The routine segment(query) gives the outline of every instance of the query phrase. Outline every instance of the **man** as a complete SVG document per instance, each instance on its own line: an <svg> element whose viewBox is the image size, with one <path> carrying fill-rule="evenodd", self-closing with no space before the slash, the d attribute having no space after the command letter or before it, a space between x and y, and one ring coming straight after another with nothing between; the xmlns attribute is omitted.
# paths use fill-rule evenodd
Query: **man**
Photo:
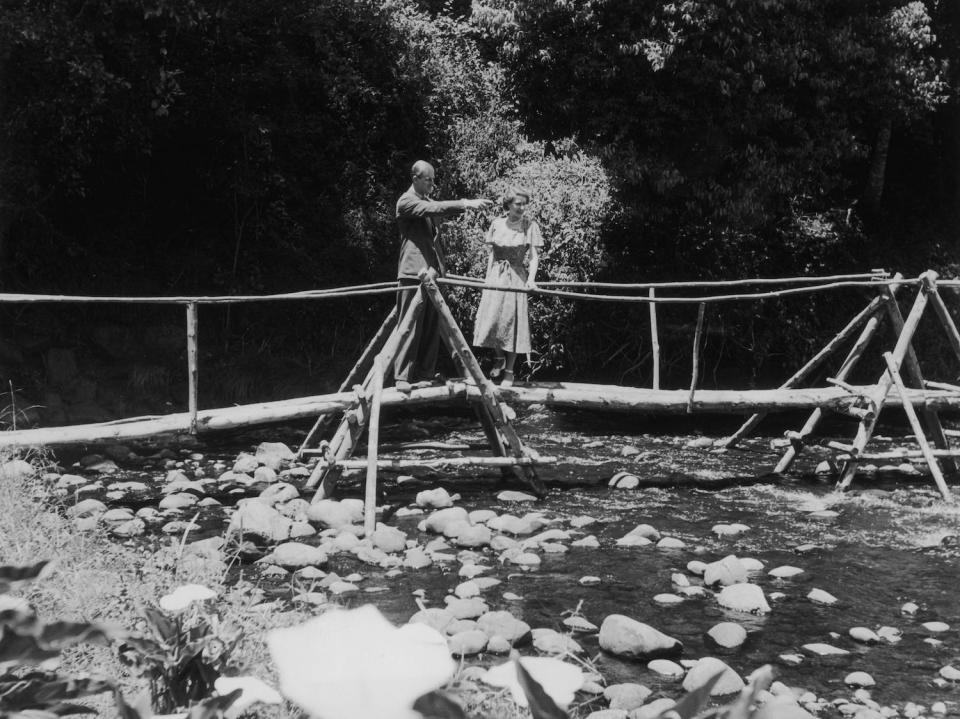
<svg viewBox="0 0 960 719"><path fill-rule="evenodd" d="M452 201L435 201L430 198L435 185L435 172L433 167L425 161L417 161L412 168L412 185L397 201L396 214L401 241L400 256L398 266L398 283L400 287L420 286L419 272L432 267L440 277L446 273L446 258L439 236L440 223L445 219L462 214L465 210L482 210L492 206L492 201L484 199L464 199ZM434 379L440 337L438 331L438 318L435 308L427 301L413 330L398 349L394 364L395 387L402 392L410 392L411 382ZM408 290L398 294L399 319L403 317L414 293Z"/></svg>

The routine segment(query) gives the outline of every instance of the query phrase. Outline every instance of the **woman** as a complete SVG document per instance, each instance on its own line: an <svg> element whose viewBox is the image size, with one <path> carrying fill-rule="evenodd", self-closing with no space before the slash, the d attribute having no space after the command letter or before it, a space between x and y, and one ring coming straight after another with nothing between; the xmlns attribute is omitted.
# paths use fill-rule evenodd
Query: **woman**
<svg viewBox="0 0 960 719"><path fill-rule="evenodd" d="M535 280L539 261L538 248L544 244L538 224L524 215L530 200L530 193L524 189L514 187L503 197L503 207L508 214L494 219L485 237L485 243L488 247L488 262L485 283L520 288L536 288ZM527 295L522 292L511 292L487 289L483 291L475 323L473 342L475 346L493 348L496 354L496 361L490 375L494 380L502 375L501 387L510 387L513 383L516 354L529 354L531 350ZM525 266L525 260L529 254L529 270Z"/></svg>

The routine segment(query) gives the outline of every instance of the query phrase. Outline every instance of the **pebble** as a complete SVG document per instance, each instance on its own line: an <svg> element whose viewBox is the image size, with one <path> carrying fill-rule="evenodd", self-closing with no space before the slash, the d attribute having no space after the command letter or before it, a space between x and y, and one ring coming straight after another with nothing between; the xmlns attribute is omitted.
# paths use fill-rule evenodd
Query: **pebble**
<svg viewBox="0 0 960 719"><path fill-rule="evenodd" d="M595 535L589 535L578 540L571 542L571 547L584 548L600 548L600 543L598 539Z"/></svg>
<svg viewBox="0 0 960 719"><path fill-rule="evenodd" d="M848 632L849 636L856 641L867 644L871 644L879 642L881 638L877 633L870 629L865 627L853 627Z"/></svg>
<svg viewBox="0 0 960 719"><path fill-rule="evenodd" d="M939 675L946 680L953 682L960 681L960 670L951 665L943 666L939 671Z"/></svg>
<svg viewBox="0 0 960 719"><path fill-rule="evenodd" d="M593 586L597 585L601 583L601 577L587 575L582 577L578 581L578 583L583 586Z"/></svg>
<svg viewBox="0 0 960 719"><path fill-rule="evenodd" d="M784 565L769 571L768 575L778 579L788 579L804 573L804 570L800 568L788 565Z"/></svg>
<svg viewBox="0 0 960 719"><path fill-rule="evenodd" d="M828 605L834 604L838 601L837 598L825 591L814 587L807 595L807 598L816 603Z"/></svg>
<svg viewBox="0 0 960 719"><path fill-rule="evenodd" d="M646 667L651 671L661 676L668 677L679 677L685 674L684 668L679 664L673 661L665 659L658 659L650 661Z"/></svg>
<svg viewBox="0 0 960 719"><path fill-rule="evenodd" d="M850 654L847 650L824 643L809 643L802 646L803 649L813 654L820 656L836 656Z"/></svg>
<svg viewBox="0 0 960 719"><path fill-rule="evenodd" d="M671 606L679 604L686 600L682 597L671 593L661 593L653 596L653 602L665 606Z"/></svg>
<svg viewBox="0 0 960 719"><path fill-rule="evenodd" d="M907 602L901 606L900 612L906 615L914 615L918 611L919 607L916 603L912 602Z"/></svg>
<svg viewBox="0 0 960 719"><path fill-rule="evenodd" d="M946 623L937 621L933 621L929 622L924 622L921 626L928 631L938 633L947 631L950 629L950 625Z"/></svg>
<svg viewBox="0 0 960 719"><path fill-rule="evenodd" d="M659 541L656 546L659 549L666 549L670 550L675 549L682 549L686 548L686 543L679 539L674 537L665 537Z"/></svg>

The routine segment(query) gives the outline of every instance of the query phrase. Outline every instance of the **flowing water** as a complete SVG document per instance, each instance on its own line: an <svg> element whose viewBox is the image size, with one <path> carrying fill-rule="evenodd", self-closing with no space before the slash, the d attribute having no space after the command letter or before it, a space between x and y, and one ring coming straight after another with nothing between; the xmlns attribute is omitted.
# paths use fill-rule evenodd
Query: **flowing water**
<svg viewBox="0 0 960 719"><path fill-rule="evenodd" d="M531 447L562 461L539 472L550 488L544 501L530 504L497 501L497 493L504 487L498 471L481 470L381 474L381 503L394 506L410 504L418 491L439 486L460 494L459 506L521 515L535 510L556 521L552 526L570 530L571 518L587 516L597 520L580 531L597 536L600 548L571 548L567 553L543 554L541 566L529 572L499 561L488 548L485 561L502 583L482 594L491 609L506 609L533 626L565 630L561 620L575 609L597 626L609 614L623 614L651 625L684 642L683 659L718 655L744 676L764 663L774 663L780 680L830 700L853 694L842 682L850 671L864 670L876 680L872 698L884 705L943 700L955 712L960 702L960 687L938 680L938 669L951 663L960 669L960 510L943 502L929 478L882 470L856 482L851 492L836 496L833 481L813 474L826 453L813 446L803 453L788 477L772 478L767 474L778 458L767 437L750 439L738 450L720 451L706 444L715 428L688 435L691 423L533 409L521 415L516 427ZM456 563L391 576L348 555L335 555L328 568L341 575L362 572L361 593L336 598L347 607L372 602L396 622L404 622L418 609L416 589L427 606L438 606L459 581ZM711 592L667 608L652 601L656 594L677 591L670 577L679 572L698 582L686 567L691 560L710 562L731 554L760 560L765 568L751 577L771 599L772 612L761 616L724 610ZM399 414L386 417L381 442L426 440L480 445L484 437L470 415ZM621 660L600 652L596 633L575 636L608 683L637 681L673 697L683 694L678 681L659 678L642 663ZM643 522L685 543L683 550L617 546L615 541ZM720 621L739 622L749 633L746 644L725 655L705 642L705 632ZM867 645L852 641L847 630L856 627L899 629L900 641ZM250 449L249 438L200 449L208 461ZM389 522L423 544L431 538L417 531L422 516L393 516ZM841 657L817 658L801 648L816 641L849 650ZM609 488L608 479L623 469L643 480L639 489ZM358 472L341 482L340 496L362 496L362 473ZM781 565L799 566L804 572L792 580L775 580L766 572ZM274 597L290 597L290 580L263 580ZM744 523L750 530L733 537L717 535L714 525ZM806 597L816 587L837 597L836 605L817 604ZM876 446L910 445L908 439L880 436ZM212 511L205 523L209 531L222 531L221 516ZM947 623L949 630L935 633L921 626L929 620ZM907 601L920 605L914 616L900 611ZM276 432L258 439L299 441ZM578 581L586 575L600 578L597 584L585 586ZM416 450L423 456L442 456L450 451ZM473 660L483 664L503 659L483 656ZM246 566L245 576L256 576L253 565ZM796 665L788 655L803 656ZM503 598L509 591L522 599Z"/></svg>

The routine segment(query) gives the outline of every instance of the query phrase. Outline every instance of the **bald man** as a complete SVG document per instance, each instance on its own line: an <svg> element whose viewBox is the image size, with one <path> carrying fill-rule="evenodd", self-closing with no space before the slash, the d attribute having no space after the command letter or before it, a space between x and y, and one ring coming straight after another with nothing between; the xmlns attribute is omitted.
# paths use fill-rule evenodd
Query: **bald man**
<svg viewBox="0 0 960 719"><path fill-rule="evenodd" d="M435 201L431 197L435 184L435 169L423 160L415 162L411 169L412 185L397 201L396 214L401 243L398 271L399 287L420 286L419 274L422 269L433 268L440 277L446 274L446 258L439 235L440 225L445 219L462 214L465 210L482 210L492 206L492 201L484 199L464 199L452 201ZM420 317L413 330L398 349L394 364L395 387L402 392L410 392L412 382L434 379L440 338L438 330L436 309L427 301ZM407 291L398 294L399 318L403 317L414 293Z"/></svg>

